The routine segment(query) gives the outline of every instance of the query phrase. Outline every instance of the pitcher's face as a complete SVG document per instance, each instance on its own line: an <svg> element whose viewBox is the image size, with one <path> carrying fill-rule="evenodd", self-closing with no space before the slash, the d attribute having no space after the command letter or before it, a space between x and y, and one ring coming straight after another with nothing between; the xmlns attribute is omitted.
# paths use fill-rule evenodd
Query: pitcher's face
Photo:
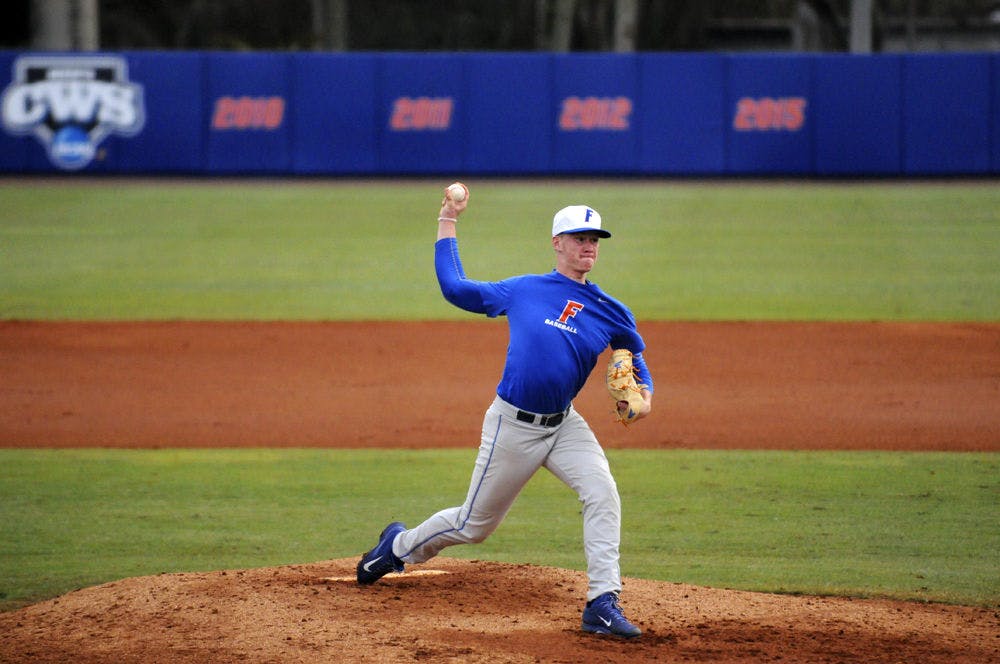
<svg viewBox="0 0 1000 664"><path fill-rule="evenodd" d="M571 278L578 280L585 279L585 275L592 270L598 257L600 237L596 232L585 231L578 233L564 233L553 238L553 247L557 256L557 271Z"/></svg>

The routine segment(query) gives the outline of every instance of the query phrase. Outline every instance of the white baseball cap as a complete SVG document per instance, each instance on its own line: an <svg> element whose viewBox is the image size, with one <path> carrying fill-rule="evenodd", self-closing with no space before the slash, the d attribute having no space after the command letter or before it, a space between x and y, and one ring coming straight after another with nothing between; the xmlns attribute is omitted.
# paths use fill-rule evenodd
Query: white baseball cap
<svg viewBox="0 0 1000 664"><path fill-rule="evenodd" d="M601 228L601 215L591 207L584 205L572 205L559 210L553 217L552 237L562 234L592 231L605 238L611 237L611 233Z"/></svg>

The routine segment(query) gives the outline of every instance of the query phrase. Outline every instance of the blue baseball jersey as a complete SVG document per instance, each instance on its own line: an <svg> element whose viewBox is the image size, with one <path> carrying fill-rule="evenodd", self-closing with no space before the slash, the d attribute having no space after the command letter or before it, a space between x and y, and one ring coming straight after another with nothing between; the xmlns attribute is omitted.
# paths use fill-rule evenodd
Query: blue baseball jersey
<svg viewBox="0 0 1000 664"><path fill-rule="evenodd" d="M627 307L604 292L594 283L581 284L555 271L541 275L522 275L494 282L477 281L467 278L462 267L456 238L444 238L435 244L435 268L443 295L451 303L465 310L493 317L505 315L508 321L510 336L505 366L496 392L502 399L524 410L546 414L564 411L582 388L605 348L625 348L634 353L639 382L652 391L653 382L641 353L646 345L637 331L634 317Z"/></svg>

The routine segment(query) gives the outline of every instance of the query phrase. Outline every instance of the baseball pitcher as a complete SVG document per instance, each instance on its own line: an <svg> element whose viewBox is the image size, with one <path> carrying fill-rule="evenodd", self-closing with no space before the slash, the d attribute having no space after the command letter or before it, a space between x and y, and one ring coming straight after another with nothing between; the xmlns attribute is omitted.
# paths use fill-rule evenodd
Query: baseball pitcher
<svg viewBox="0 0 1000 664"><path fill-rule="evenodd" d="M584 631L627 638L640 636L641 630L626 619L619 604L621 585L619 558L621 503L605 454L591 429L572 404L603 351L609 347L614 351L605 373L608 391L616 405L617 418L626 426L650 414L654 382L642 355L645 347L630 310L586 278L597 262L601 240L611 237L597 211L585 205L571 205L558 211L552 221L551 245L555 254L555 269L547 274L516 276L492 283L468 279L460 261L457 234L458 220L469 204L469 189L459 182L446 189L439 213L434 265L442 294L451 304L472 313L507 317L509 341L505 366L493 401L485 413L479 450L464 504L439 511L411 530L398 521L388 524L375 547L363 555L357 566L357 583L371 584L390 572L431 559L448 546L482 542L498 527L524 485L543 466L576 492L583 506L584 544L589 586L581 623Z"/></svg>

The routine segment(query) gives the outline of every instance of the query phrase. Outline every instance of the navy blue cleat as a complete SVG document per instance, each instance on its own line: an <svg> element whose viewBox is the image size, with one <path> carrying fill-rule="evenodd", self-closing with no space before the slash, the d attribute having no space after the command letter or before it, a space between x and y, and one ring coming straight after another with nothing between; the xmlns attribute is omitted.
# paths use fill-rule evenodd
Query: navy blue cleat
<svg viewBox="0 0 1000 664"><path fill-rule="evenodd" d="M582 619L582 628L585 632L628 638L634 638L641 635L641 630L626 619L618 603L618 595L612 592L607 592L587 603Z"/></svg>
<svg viewBox="0 0 1000 664"><path fill-rule="evenodd" d="M404 571L404 563L392 552L392 543L398 534L406 530L406 526L400 522L393 522L386 527L380 535L378 544L362 556L357 566L357 583L362 584L371 584L392 571L399 572Z"/></svg>

